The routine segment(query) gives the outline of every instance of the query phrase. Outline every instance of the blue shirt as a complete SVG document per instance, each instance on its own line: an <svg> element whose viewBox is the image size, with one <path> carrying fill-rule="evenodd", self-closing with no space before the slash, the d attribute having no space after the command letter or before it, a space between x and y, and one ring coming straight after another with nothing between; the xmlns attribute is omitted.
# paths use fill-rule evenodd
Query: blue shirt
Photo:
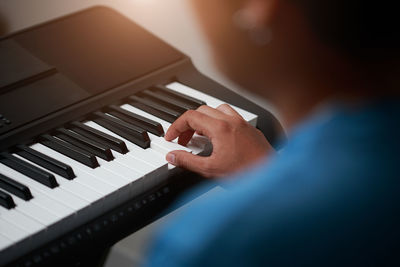
<svg viewBox="0 0 400 267"><path fill-rule="evenodd" d="M226 193L216 194L196 202L184 210L163 226L150 249L147 266L335 266L381 265L394 260L400 263L398 251L400 247L400 140L400 102L390 101L361 108L349 108L337 106L324 115L312 117L295 130L282 153L265 161L254 169L244 172L233 179L218 182L228 189Z"/></svg>

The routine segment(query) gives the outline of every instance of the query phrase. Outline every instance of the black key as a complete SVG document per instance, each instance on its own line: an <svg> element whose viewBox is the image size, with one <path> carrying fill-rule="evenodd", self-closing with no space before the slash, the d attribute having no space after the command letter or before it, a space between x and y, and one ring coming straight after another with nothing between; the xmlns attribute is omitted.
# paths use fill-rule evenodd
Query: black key
<svg viewBox="0 0 400 267"><path fill-rule="evenodd" d="M100 112L93 113L96 118L93 120L98 124L133 143L143 148L147 148L150 147L150 139L146 131L135 126L127 123L118 119L112 117Z"/></svg>
<svg viewBox="0 0 400 267"><path fill-rule="evenodd" d="M104 145L108 146L112 149L120 153L124 154L128 152L129 151L124 141L97 130L84 124L80 122L72 122L69 126L70 129L75 132L79 134L95 141Z"/></svg>
<svg viewBox="0 0 400 267"><path fill-rule="evenodd" d="M174 98L178 100L182 101L197 108L202 105L206 105L206 102L203 101L180 93L170 89L162 85L158 85L151 88L151 89L156 91L160 93L160 94L164 94Z"/></svg>
<svg viewBox="0 0 400 267"><path fill-rule="evenodd" d="M74 173L72 168L70 166L63 163L46 155L28 147L26 146L20 145L18 146L17 147L18 151L16 153L21 156L41 166L46 169L58 174L63 177L70 180L74 179L76 177Z"/></svg>
<svg viewBox="0 0 400 267"><path fill-rule="evenodd" d="M111 150L107 147L94 141L87 138L64 128L60 128L56 130L56 132L55 136L67 142L87 151L92 153L97 156L106 160L106 161L110 161L114 159Z"/></svg>
<svg viewBox="0 0 400 267"><path fill-rule="evenodd" d="M29 177L38 182L51 188L54 188L58 186L58 184L53 174L47 172L25 161L10 154L6 153L0 153L0 162L17 171Z"/></svg>
<svg viewBox="0 0 400 267"><path fill-rule="evenodd" d="M151 107L136 101L131 101L129 104L150 114L157 117L162 119L170 123L173 123L176 119L176 118L171 116Z"/></svg>
<svg viewBox="0 0 400 267"><path fill-rule="evenodd" d="M58 152L67 156L83 164L92 168L100 167L99 164L95 156L91 153L81 149L73 145L56 138L49 135L44 135L40 137L40 143Z"/></svg>
<svg viewBox="0 0 400 267"><path fill-rule="evenodd" d="M108 113L120 119L129 123L137 126L160 137L164 136L164 131L161 124L159 123L144 117L121 108L113 105L109 107Z"/></svg>
<svg viewBox="0 0 400 267"><path fill-rule="evenodd" d="M28 200L32 199L32 195L29 188L26 186L18 182L11 179L4 175L0 174L0 188L1 188L19 197L24 200Z"/></svg>
<svg viewBox="0 0 400 267"><path fill-rule="evenodd" d="M177 111L181 113L183 113L189 110L194 109L195 109L195 107L177 99L175 99L166 95L158 94L157 93L150 90L145 90L141 92L140 93L140 94L149 98L159 103L160 104Z"/></svg>
<svg viewBox="0 0 400 267"><path fill-rule="evenodd" d="M0 205L6 208L7 209L11 209L15 207L16 206L11 196L7 193L0 190Z"/></svg>
<svg viewBox="0 0 400 267"><path fill-rule="evenodd" d="M158 116L153 113L152 114L160 118L172 123L183 114L176 111L163 106L156 103L156 102L135 95L128 98L132 101L134 101L131 103L138 103L148 107L151 109L159 112Z"/></svg>
<svg viewBox="0 0 400 267"><path fill-rule="evenodd" d="M136 94L136 96L155 104L168 109L168 111L174 111L180 116L186 111L188 110L177 105L173 104L167 101L161 97L159 97L155 94L147 89Z"/></svg>

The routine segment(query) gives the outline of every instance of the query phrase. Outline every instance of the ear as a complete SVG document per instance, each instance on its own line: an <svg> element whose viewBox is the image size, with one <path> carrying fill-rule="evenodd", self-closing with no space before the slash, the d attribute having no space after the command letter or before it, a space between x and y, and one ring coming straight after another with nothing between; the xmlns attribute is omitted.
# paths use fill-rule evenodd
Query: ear
<svg viewBox="0 0 400 267"><path fill-rule="evenodd" d="M280 0L243 0L244 7L243 5L243 11L246 15L248 20L252 24L252 27L264 27L269 26L274 17L277 13L278 4Z"/></svg>

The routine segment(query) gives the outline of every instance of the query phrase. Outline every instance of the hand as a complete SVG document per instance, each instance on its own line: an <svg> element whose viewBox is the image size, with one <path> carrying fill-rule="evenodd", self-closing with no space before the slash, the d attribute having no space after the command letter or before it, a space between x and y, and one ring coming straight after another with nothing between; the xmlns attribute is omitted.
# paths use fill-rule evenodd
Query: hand
<svg viewBox="0 0 400 267"><path fill-rule="evenodd" d="M169 163L176 165L201 174L207 177L222 176L230 174L254 163L270 152L272 148L261 132L257 129L249 124L232 108L228 104L223 104L215 109L208 106L202 106L195 110L187 111L172 124L165 135L166 141L171 141L178 137L178 143L185 146L190 140L195 133L206 136L209 138L213 146L213 151L211 155L206 157L195 155L185 151L173 151L167 154L166 158Z"/></svg>

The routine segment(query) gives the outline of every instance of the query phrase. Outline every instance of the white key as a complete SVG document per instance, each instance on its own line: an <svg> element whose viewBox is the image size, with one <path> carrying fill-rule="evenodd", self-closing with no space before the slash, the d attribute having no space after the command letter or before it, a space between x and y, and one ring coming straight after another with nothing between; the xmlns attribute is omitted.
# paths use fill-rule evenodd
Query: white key
<svg viewBox="0 0 400 267"><path fill-rule="evenodd" d="M82 201L86 203L86 205L84 204L76 204L77 209L80 205L86 206L95 202L99 199L101 198L101 194L97 192L92 190L91 188L84 184L82 184L77 181L78 177L77 177L73 180L62 179L64 178L56 175L58 174L54 174L58 181L60 186L61 187L66 191L73 195L79 197Z"/></svg>
<svg viewBox="0 0 400 267"><path fill-rule="evenodd" d="M189 143L188 142L187 148L191 150L193 154L199 154L205 150L210 151L212 147L210 142L209 142L207 138L206 141L203 137L200 139L197 138L196 134ZM128 104L123 104L125 105L119 106L122 108L133 113L135 113L142 116L155 121L161 124L165 133L167 131L171 124L170 123L165 121L146 112L139 109ZM171 150L167 151L164 149L159 150L159 152L163 154L165 160L166 154ZM181 150L182 146L179 145L174 141L170 143L174 143L178 145L179 146L172 150ZM169 164L168 165L168 169L174 169L177 167L176 166ZM152 134L149 133L149 137L151 138ZM197 142L194 140L198 140Z"/></svg>
<svg viewBox="0 0 400 267"><path fill-rule="evenodd" d="M155 150L150 148L144 149L139 147L135 144L107 129L103 127L92 121L89 121L85 123L86 125L103 132L114 137L118 138L123 141L124 141L130 151L127 153L123 155L119 154L114 151L112 151L115 157L117 158L124 157L127 155L134 158L144 161L147 163L159 168L160 168L167 163L162 161L161 162L159 152ZM143 158L145 158L149 159L149 157L154 157L154 161L152 158L148 161Z"/></svg>
<svg viewBox="0 0 400 267"><path fill-rule="evenodd" d="M35 182L33 186L42 193L62 203L66 206L71 208L72 210L77 211L90 204L78 196L68 191L66 191L62 185L62 183L65 179L57 175L52 173L46 169L44 169L40 166L34 163L29 161L22 157L16 154L12 154L16 157L19 158L24 161L25 161L38 168L50 173L54 175L59 185L58 187L52 189L45 186L39 183ZM24 183L31 188L31 184Z"/></svg>
<svg viewBox="0 0 400 267"><path fill-rule="evenodd" d="M204 151L204 149L208 148L211 144L208 138L195 134L192 139L187 146L187 148L191 149L193 154L199 154L199 153ZM139 109L128 104L125 104L120 107L122 108L133 113L146 117L159 123L162 125L164 132L168 132L167 131L171 125L170 123ZM149 135L150 137L150 132Z"/></svg>
<svg viewBox="0 0 400 267"><path fill-rule="evenodd" d="M58 219L64 218L74 213L72 209L62 204L55 198L50 198L45 190L42 189L42 185L28 177L0 163L0 172L5 175L16 181L29 187L33 197L33 199L26 201L21 199L21 202L26 203L31 202L41 207L46 210L50 213L54 214ZM15 199L14 197L14 201L18 201Z"/></svg>
<svg viewBox="0 0 400 267"><path fill-rule="evenodd" d="M180 145L175 141L171 142L167 142L164 138L156 136L150 133L149 132L149 136L151 140L151 145L155 149L164 154L164 155L171 151L176 150L183 150L188 152L192 152L193 154L197 154L201 153L203 149L195 143L191 143L186 147ZM147 118L155 121L161 124L165 132L167 131L171 124L165 121L146 112L139 109L128 104L125 104L120 107L122 108Z"/></svg>
<svg viewBox="0 0 400 267"><path fill-rule="evenodd" d="M66 193L73 195L82 201L77 200L68 200L70 204L75 206L77 210L81 206L83 207L88 205L89 203L93 203L101 198L101 194L95 191L91 188L84 184L80 183L81 179L77 179L77 176L74 180L69 180L54 173L46 169L47 172L51 173L55 176L58 183L59 183L59 187L66 191ZM20 158L25 160L36 167L41 168L41 167L34 163L29 161L24 158L20 157ZM33 149L35 146L30 147ZM84 202L85 203L81 203L81 201ZM20 155L14 155L19 156Z"/></svg>
<svg viewBox="0 0 400 267"><path fill-rule="evenodd" d="M0 235L2 235L9 239L12 242L17 242L29 236L29 233L13 224L0 218Z"/></svg>
<svg viewBox="0 0 400 267"><path fill-rule="evenodd" d="M22 213L15 208L10 210L8 210L0 206L0 218L7 222L16 226L21 229L22 229L27 232L31 235L36 233L42 230L46 229L46 226L38 221Z"/></svg>
<svg viewBox="0 0 400 267"><path fill-rule="evenodd" d="M103 168L101 168L101 166L94 169L93 169L82 164L81 164L74 166L78 169L86 173L87 174L97 178L97 179L102 181L102 182L110 187L109 193L115 191L121 187L125 185L125 181L118 176L116 176L112 174ZM101 162L99 158L97 158L98 162Z"/></svg>
<svg viewBox="0 0 400 267"><path fill-rule="evenodd" d="M141 182L143 190L152 186L156 186L159 180L160 180L166 175L168 170L166 161L162 160L162 156L160 154L150 153L143 153L143 151L147 151L152 152L147 149L145 150L139 148L141 152L136 153L132 150L136 149L127 145L130 151L125 154L121 154L117 152L112 151L116 161L125 168L114 169L112 170L117 170L121 174L128 175L132 175L132 172L136 173L139 177L139 175L143 178ZM150 166L152 171L149 173L145 173L142 167L136 168L137 164L142 164Z"/></svg>
<svg viewBox="0 0 400 267"><path fill-rule="evenodd" d="M182 150L191 153L197 154L201 152L197 147L191 147L193 148L182 146L175 142L169 142L164 139L165 138L160 138L154 135L150 134L149 135L151 140L154 147L157 146L159 147L159 151L164 151L162 152L166 154L169 152L175 150Z"/></svg>
<svg viewBox="0 0 400 267"><path fill-rule="evenodd" d="M34 199L32 199L29 201L22 200L20 199L16 196L12 194L14 201L16 205L15 210L19 211L25 215L39 222L47 227L53 224L61 219L61 217L53 213L49 210L36 203Z"/></svg>
<svg viewBox="0 0 400 267"><path fill-rule="evenodd" d="M164 155L157 151L150 148L146 149L143 149L135 145L129 145L129 148L130 152L126 154L131 157L137 157L152 165L156 167L161 167L167 163ZM117 157L123 156L122 155L118 153Z"/></svg>
<svg viewBox="0 0 400 267"><path fill-rule="evenodd" d="M71 166L77 176L76 181L85 185L97 192L103 197L109 194L114 191L114 188L107 183L105 183L100 179L82 170L86 166L64 155L41 144L37 143L30 147L38 151L51 157L61 161Z"/></svg>
<svg viewBox="0 0 400 267"><path fill-rule="evenodd" d="M129 150L129 152L123 155L117 152L112 151L113 155L117 158L127 156L137 158L143 159L146 163L149 163L156 167L161 167L166 164L164 154L158 151L151 148L144 149L131 142L126 139L103 127L92 121L85 122L86 125L119 139L125 142L126 145Z"/></svg>
<svg viewBox="0 0 400 267"><path fill-rule="evenodd" d="M145 162L137 160L134 160L130 157L124 157L119 159L119 163L124 165L129 168L129 167L134 169L136 171L144 175L146 175L153 172L155 168L149 164Z"/></svg>
<svg viewBox="0 0 400 267"><path fill-rule="evenodd" d="M172 83L165 86L170 89L185 95L193 97L203 101L207 103L208 106L215 108L222 104L225 104L225 102L216 98L206 94L187 86L177 82ZM257 125L257 120L258 116L254 114L235 106L231 105L229 105L233 108L248 122L252 125L255 126Z"/></svg>
<svg viewBox="0 0 400 267"><path fill-rule="evenodd" d="M131 179L124 177L121 173L127 174L127 171L122 164L121 164L114 159L114 160L108 162L99 158L98 161L100 165L100 168L106 171L110 174L111 177L109 178L110 182L114 184L116 187L121 188L130 184L131 183Z"/></svg>
<svg viewBox="0 0 400 267"><path fill-rule="evenodd" d="M125 181L126 186L131 186L130 190L130 194L139 194L143 192L145 188L144 187L144 183L145 177L143 174L136 171L135 170L124 165L119 163L114 159L112 162L107 162L107 163L102 165L102 168L104 168L111 173L116 176L118 175L118 176L122 177Z"/></svg>
<svg viewBox="0 0 400 267"><path fill-rule="evenodd" d="M100 167L94 169L90 168L63 155L55 151L44 151L44 148L40 148L42 153L46 154L62 161L68 164L73 168L75 173L77 176L76 180L78 180L86 185L90 187L94 185L96 190L100 192L104 196L110 195L111 193L116 191L124 187L129 185L132 181L132 179L129 181L116 172L110 172L108 168L104 168L105 164L108 167L114 165L114 161L108 162L98 158L97 159L100 164ZM142 188L139 184L134 186L136 187L128 188L131 193L142 193ZM132 173L133 178L136 173ZM120 195L116 195L117 199Z"/></svg>
<svg viewBox="0 0 400 267"><path fill-rule="evenodd" d="M139 151L152 151L151 148L145 149L140 148L135 145L129 141L110 131L92 121L85 122L86 125L110 135L120 139L125 142L130 152L123 155L113 151L113 154L115 157L114 161L123 165L129 168L146 176L144 180L144 186L152 186L165 176L167 173L167 162L160 160L159 156L154 152L146 152L154 156L155 156L155 160L151 160L148 156L145 156L145 153Z"/></svg>
<svg viewBox="0 0 400 267"><path fill-rule="evenodd" d="M1 233L3 230L4 229L0 227L0 251L12 245L13 243L13 241L12 241L6 237L1 234Z"/></svg>
<svg viewBox="0 0 400 267"><path fill-rule="evenodd" d="M93 169L84 165L80 163L73 167L75 167L84 172L88 175L94 176L109 186L112 191L117 191L117 190L126 186L130 184L131 181L129 181L123 177L117 172L110 172L109 169L110 166L115 166L114 168L118 170L119 167L117 162L113 161L108 162L99 158L97 158L97 159L99 163L100 167ZM107 168L103 167L107 166Z"/></svg>
<svg viewBox="0 0 400 267"><path fill-rule="evenodd" d="M115 174L120 176L121 177L126 181L125 184L129 184L133 182L135 182L144 177L142 174L134 170L123 165L118 162L113 161L111 164L103 164L102 167Z"/></svg>
<svg viewBox="0 0 400 267"><path fill-rule="evenodd" d="M155 150L163 154L165 154L173 150L183 150L188 152L192 152L192 150L186 147L178 145L178 144L172 142L168 142L163 138L161 138L153 134L149 133L148 134L151 142L150 147ZM108 114L109 116L113 117L112 115Z"/></svg>
<svg viewBox="0 0 400 267"><path fill-rule="evenodd" d="M128 104L123 104L125 105L121 105L120 107L126 110L139 115L147 118L157 122L161 124L165 133L168 129L171 124L170 123L160 119L157 117L133 106Z"/></svg>

